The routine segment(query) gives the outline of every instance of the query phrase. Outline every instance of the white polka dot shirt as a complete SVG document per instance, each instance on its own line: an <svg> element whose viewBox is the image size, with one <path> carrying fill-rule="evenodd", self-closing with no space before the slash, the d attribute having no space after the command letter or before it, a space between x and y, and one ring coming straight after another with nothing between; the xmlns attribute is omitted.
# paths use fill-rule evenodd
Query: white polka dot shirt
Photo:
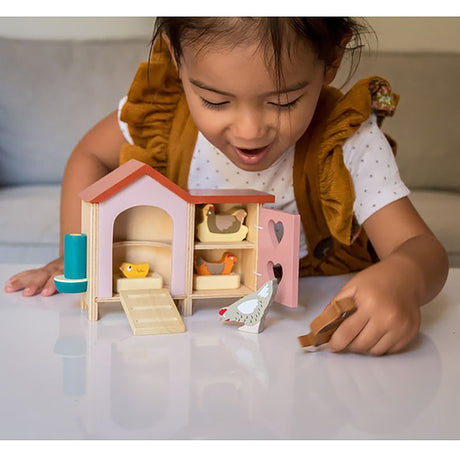
<svg viewBox="0 0 460 460"><path fill-rule="evenodd" d="M345 142L343 148L344 162L352 177L355 192L354 213L359 224L361 224L374 213L385 206L401 198L409 195L409 190L401 180L396 162L390 145L377 123L375 113Z"/></svg>
<svg viewBox="0 0 460 460"><path fill-rule="evenodd" d="M351 175L355 191L354 214L360 225L374 213L385 206L409 194L409 190L402 182L391 147L376 122L376 117L374 113L343 145L343 156L345 164ZM258 172L242 170L236 166L220 151L214 146L199 132L194 150L189 173L188 189L253 189L273 194L276 198L275 203L264 205L291 213L299 213L294 197L293 182L294 145L287 151L269 168ZM304 228L301 228L300 238L299 259L308 254ZM119 120L120 127L128 142L133 143L125 124ZM124 103L125 98L120 101L119 114Z"/></svg>

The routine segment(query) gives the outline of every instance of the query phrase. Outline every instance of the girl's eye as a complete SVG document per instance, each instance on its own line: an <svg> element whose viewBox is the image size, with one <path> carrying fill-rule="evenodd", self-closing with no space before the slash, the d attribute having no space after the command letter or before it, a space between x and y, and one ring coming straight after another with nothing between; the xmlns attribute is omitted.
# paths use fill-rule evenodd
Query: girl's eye
<svg viewBox="0 0 460 460"><path fill-rule="evenodd" d="M301 95L300 97L292 101L285 104L278 104L271 102L269 103L272 105L282 110L289 110L293 108L298 104L300 99L301 99Z"/></svg>
<svg viewBox="0 0 460 460"><path fill-rule="evenodd" d="M201 102L204 107L214 110L220 110L228 103L227 101L219 103L213 103L201 97L200 98Z"/></svg>

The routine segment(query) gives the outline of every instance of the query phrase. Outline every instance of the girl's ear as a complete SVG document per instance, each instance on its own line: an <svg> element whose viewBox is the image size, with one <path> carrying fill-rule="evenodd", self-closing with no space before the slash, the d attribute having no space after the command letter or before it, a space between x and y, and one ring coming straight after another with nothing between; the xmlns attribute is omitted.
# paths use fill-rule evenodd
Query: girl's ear
<svg viewBox="0 0 460 460"><path fill-rule="evenodd" d="M324 81L324 85L329 85L334 79L341 64L347 45L351 38L351 35L347 35L347 36L343 38L340 44L337 48L336 56L333 62L327 67L326 66Z"/></svg>

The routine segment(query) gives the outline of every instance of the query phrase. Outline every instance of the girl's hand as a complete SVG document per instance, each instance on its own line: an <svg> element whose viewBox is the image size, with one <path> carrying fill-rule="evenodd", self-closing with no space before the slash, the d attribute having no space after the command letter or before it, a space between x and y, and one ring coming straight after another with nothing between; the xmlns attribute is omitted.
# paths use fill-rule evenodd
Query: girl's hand
<svg viewBox="0 0 460 460"><path fill-rule="evenodd" d="M40 268L21 272L15 275L6 281L4 288L5 292L15 292L23 289L23 296L33 296L39 294L43 296L50 296L57 292L54 282L54 276L64 273L64 257L60 257Z"/></svg>
<svg viewBox="0 0 460 460"><path fill-rule="evenodd" d="M403 284L398 282L398 277L391 265L379 263L366 269L359 273L347 283L337 295L334 300L350 297L354 299L357 311L345 320L333 334L328 345L329 349L335 352L345 350L352 352L379 355L400 351L414 339L420 327L421 316L419 306L409 291Z"/></svg>

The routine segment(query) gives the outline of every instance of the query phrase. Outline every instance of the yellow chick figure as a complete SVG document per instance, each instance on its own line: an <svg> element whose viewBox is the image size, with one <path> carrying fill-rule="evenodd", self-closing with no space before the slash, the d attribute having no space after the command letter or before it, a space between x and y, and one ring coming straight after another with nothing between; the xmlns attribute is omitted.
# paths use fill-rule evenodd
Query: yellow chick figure
<svg viewBox="0 0 460 460"><path fill-rule="evenodd" d="M142 263L135 264L127 262L123 262L119 268L123 274L127 278L142 278L146 277L149 271L149 263L146 262Z"/></svg>

